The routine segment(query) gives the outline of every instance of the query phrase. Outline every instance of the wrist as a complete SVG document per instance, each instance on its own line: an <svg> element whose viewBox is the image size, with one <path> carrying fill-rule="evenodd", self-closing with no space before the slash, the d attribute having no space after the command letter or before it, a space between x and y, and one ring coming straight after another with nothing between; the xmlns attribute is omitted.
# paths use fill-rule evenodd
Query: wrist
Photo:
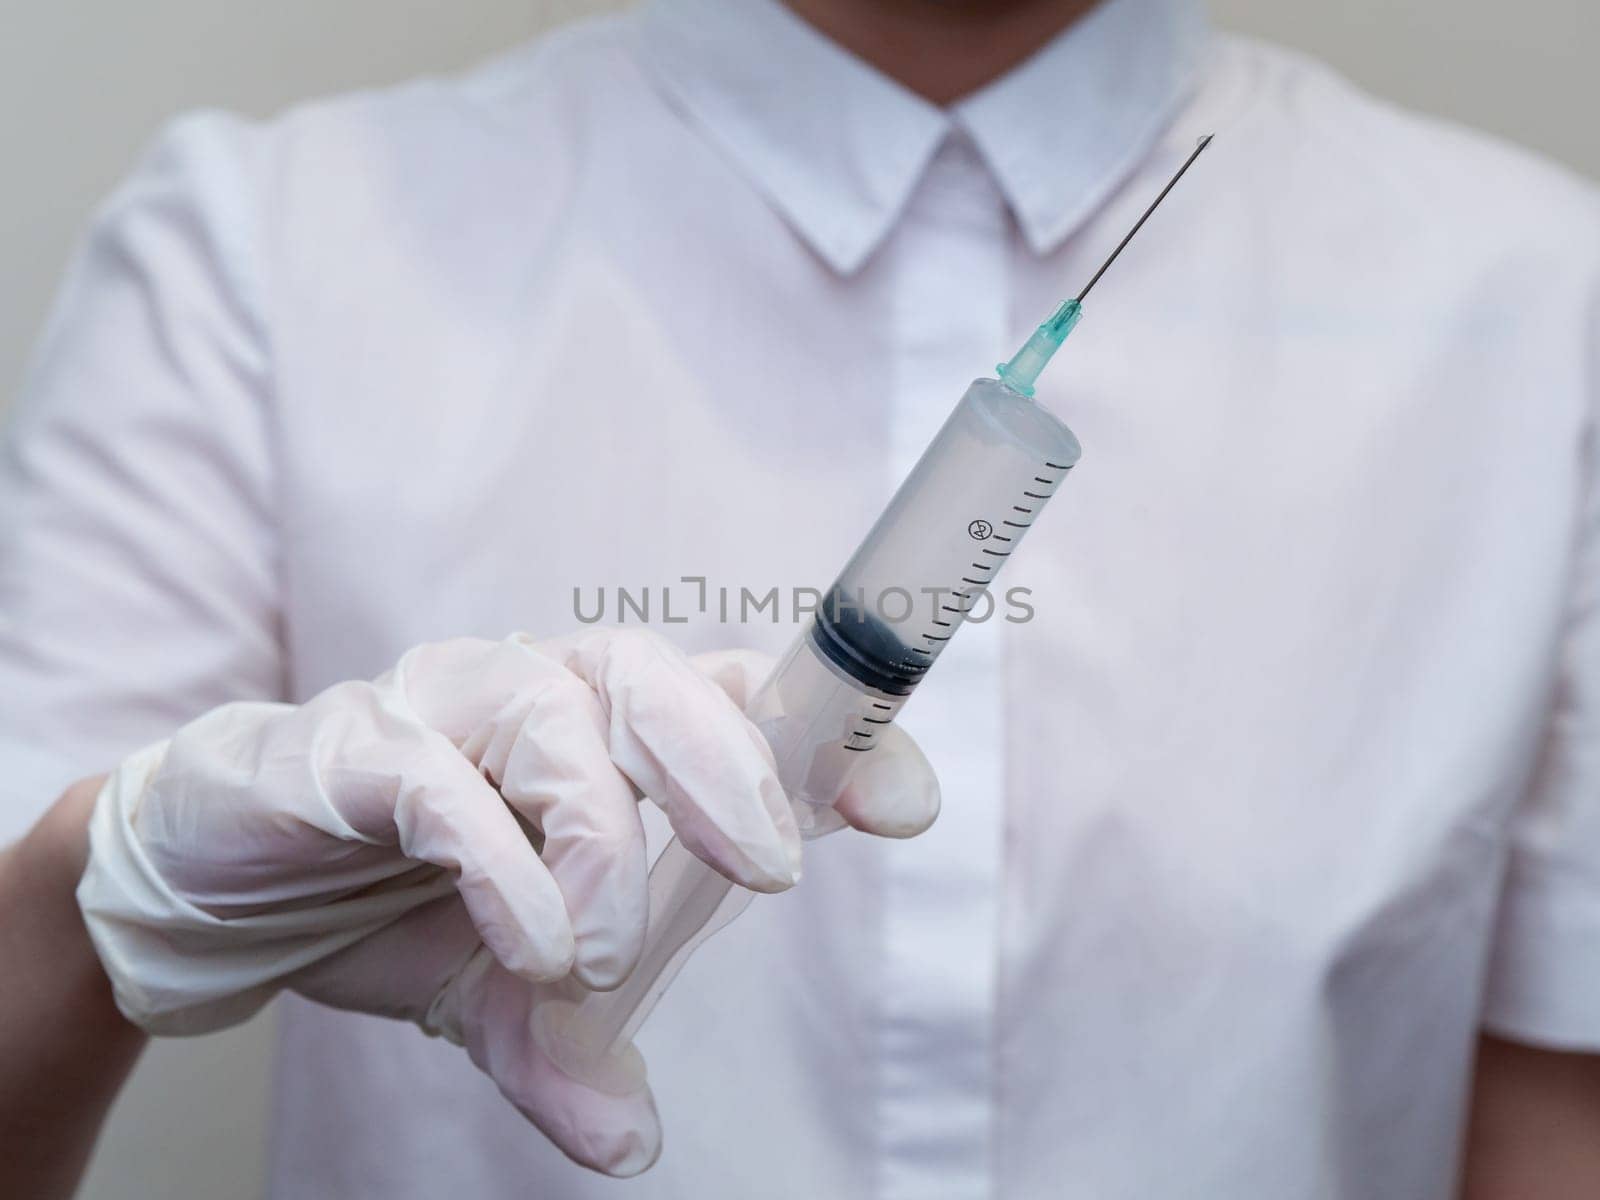
<svg viewBox="0 0 1600 1200"><path fill-rule="evenodd" d="M63 887L70 892L82 874L88 855L88 827L96 797L104 780L104 776L75 783L46 811L22 841L20 848L24 850L24 871L34 885L53 895L61 896Z"/></svg>
<svg viewBox="0 0 1600 1200"><path fill-rule="evenodd" d="M8 1151L0 1160L0 1194L45 1197L70 1197L104 1114L144 1043L144 1034L120 1016L77 904L75 892L88 858L88 826L100 782L96 779L70 788L21 841L0 852L0 972L6 983L0 990L0 1139Z"/></svg>
<svg viewBox="0 0 1600 1200"><path fill-rule="evenodd" d="M22 973L79 1019L111 1027L126 1024L116 1010L109 985L78 908L75 893L89 854L88 825L103 778L75 783L52 805L22 840L6 852L6 869L0 873L0 894L11 915L4 925L12 944L8 958L33 968Z"/></svg>

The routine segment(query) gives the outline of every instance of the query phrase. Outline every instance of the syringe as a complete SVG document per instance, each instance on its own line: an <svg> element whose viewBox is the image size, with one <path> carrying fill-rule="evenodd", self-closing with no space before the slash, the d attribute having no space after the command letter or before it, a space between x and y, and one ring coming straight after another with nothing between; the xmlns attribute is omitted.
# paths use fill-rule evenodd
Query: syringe
<svg viewBox="0 0 1600 1200"><path fill-rule="evenodd" d="M747 715L767 739L803 836L816 838L843 826L831 809L862 760L955 635L1080 456L1080 444L1066 425L1031 399L1038 375L1079 321L1084 299L1210 142L1209 135L1196 148L1077 297L1063 302L996 375L974 381L825 596L806 631L791 646L748 706ZM644 1068L631 1039L693 949L743 911L754 894L731 883L673 839L652 867L649 884L649 923L640 962L616 990L585 993L570 981L534 1011L537 1043L566 1074L597 1089L624 1094L643 1084ZM887 615L888 596L895 597L894 619Z"/></svg>

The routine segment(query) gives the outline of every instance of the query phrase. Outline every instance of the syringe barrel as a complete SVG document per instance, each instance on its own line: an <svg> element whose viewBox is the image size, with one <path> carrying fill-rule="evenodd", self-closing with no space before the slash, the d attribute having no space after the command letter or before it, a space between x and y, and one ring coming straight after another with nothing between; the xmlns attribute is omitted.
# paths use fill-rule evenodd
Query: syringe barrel
<svg viewBox="0 0 1600 1200"><path fill-rule="evenodd" d="M1068 427L1035 403L992 378L973 383L833 585L808 629L796 639L746 710L773 750L778 773L805 836L822 836L843 824L831 808L885 729L965 620L993 618L993 601L985 617L984 594L1082 451ZM749 897L672 841L651 872L649 928L639 968L614 992L562 996L540 1007L534 1035L562 1071L602 1090L628 1091L642 1082L642 1064L627 1043L693 948L741 911Z"/></svg>
<svg viewBox="0 0 1600 1200"><path fill-rule="evenodd" d="M746 714L765 737L774 754L778 777L791 801L803 836L810 838L834 831L842 823L830 813L831 807L843 792L854 766L875 747L878 733L894 720L906 696L884 691L852 677L820 650L814 623L795 640L747 706Z"/></svg>
<svg viewBox="0 0 1600 1200"><path fill-rule="evenodd" d="M1030 399L992 379L978 379L971 386L823 599L812 635L822 653L865 686L904 696L915 688L966 619L990 620L998 614L998 602L987 589L1082 452L1077 439L1062 422Z"/></svg>

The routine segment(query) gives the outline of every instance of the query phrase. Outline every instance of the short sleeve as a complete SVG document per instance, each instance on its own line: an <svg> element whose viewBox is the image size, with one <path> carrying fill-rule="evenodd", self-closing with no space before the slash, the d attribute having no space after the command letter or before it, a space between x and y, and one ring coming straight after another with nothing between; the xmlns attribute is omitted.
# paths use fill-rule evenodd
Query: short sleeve
<svg viewBox="0 0 1600 1200"><path fill-rule="evenodd" d="M199 115L175 123L102 210L75 260L0 442L0 845L21 833L68 782L113 766L124 755L222 701L275 696L282 690L273 522L268 353L260 276L265 157L261 131L224 115Z"/></svg>
<svg viewBox="0 0 1600 1200"><path fill-rule="evenodd" d="M1591 291L1589 362L1588 498L1580 524L1568 619L1560 652L1558 685L1532 789L1514 816L1510 827L1509 858L1490 963L1483 1022L1490 1031L1513 1040L1560 1049L1600 1051L1600 427L1600 281Z"/></svg>

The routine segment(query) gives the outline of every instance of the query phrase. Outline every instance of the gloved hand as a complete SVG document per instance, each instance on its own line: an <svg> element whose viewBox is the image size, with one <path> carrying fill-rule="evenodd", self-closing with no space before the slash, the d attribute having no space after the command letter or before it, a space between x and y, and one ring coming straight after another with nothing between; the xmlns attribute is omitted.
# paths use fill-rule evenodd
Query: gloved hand
<svg viewBox="0 0 1600 1200"><path fill-rule="evenodd" d="M283 987L335 1006L407 1019L463 1045L509 1099L575 1161L613 1175L637 1174L657 1158L661 1134L649 1088L618 1098L569 1080L539 1053L530 1031L531 1010L569 975L591 989L612 986L626 976L639 952L647 920L646 851L636 800L643 793L660 805L683 844L735 882L758 891L780 891L799 879L800 841L765 742L739 710L772 666L763 655L730 651L688 659L662 639L641 631L597 630L550 642L461 640L416 648L379 680L335 685L302 706L250 703L223 706L126 761L103 786L91 824L89 862L78 902L125 1015L152 1033L197 1033L242 1021ZM836 808L850 824L870 832L907 837L932 823L939 789L919 749L894 726Z"/></svg>

